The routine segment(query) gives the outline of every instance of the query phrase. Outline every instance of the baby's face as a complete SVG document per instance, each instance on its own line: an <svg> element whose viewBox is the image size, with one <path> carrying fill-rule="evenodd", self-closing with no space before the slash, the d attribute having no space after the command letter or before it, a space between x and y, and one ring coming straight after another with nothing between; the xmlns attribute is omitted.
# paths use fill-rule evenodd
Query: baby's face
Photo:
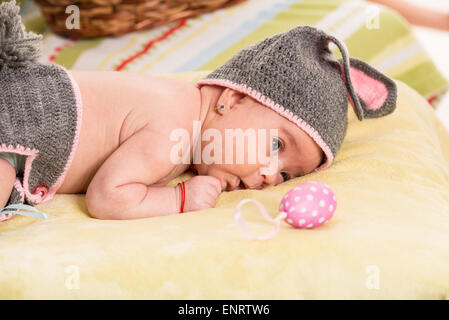
<svg viewBox="0 0 449 320"><path fill-rule="evenodd" d="M202 134L213 128L221 139L221 149L221 157L222 161L216 161L210 164L201 163L193 166L199 174L214 176L221 181L223 190L232 190L245 188L258 189L279 184L289 179L310 173L320 165L323 160L323 151L310 136L293 123L269 108L264 106L250 97L238 93L231 89L226 89L217 102L219 107L222 103L225 108L211 111L203 125ZM256 134L256 148L252 148L254 144L249 143L250 139L244 136L244 148L238 148L235 136L231 147L226 141L226 129L232 129L234 133L253 129ZM202 141L202 154L214 154L215 150L211 152L211 145L217 146L212 139L208 141ZM237 161L237 155L243 151L244 156L243 163ZM271 169L267 170L270 165L267 161L272 147L272 158ZM270 129L277 129L277 136L270 136ZM258 150L263 150L264 158L257 155ZM265 132L265 136L258 133ZM226 162L226 154L229 158Z"/></svg>

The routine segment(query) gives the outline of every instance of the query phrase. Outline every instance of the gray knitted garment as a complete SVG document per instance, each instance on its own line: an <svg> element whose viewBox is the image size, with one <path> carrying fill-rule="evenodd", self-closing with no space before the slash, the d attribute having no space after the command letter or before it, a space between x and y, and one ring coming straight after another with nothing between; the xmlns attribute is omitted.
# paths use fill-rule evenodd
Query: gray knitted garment
<svg viewBox="0 0 449 320"><path fill-rule="evenodd" d="M323 150L325 157L324 161L315 171L329 167L340 148L346 134L347 128L348 95L359 120L381 117L392 113L396 106L396 85L392 80L362 61L349 57L345 45L333 36L310 26L298 26L284 33L278 34L243 49L228 61L197 83L198 88L204 85L217 85L234 89L250 96L262 104L269 107L293 122L310 135ZM343 59L336 60L329 49L329 42L333 42L339 49L342 54Z"/></svg>
<svg viewBox="0 0 449 320"><path fill-rule="evenodd" d="M47 65L38 63L40 37L34 34L25 32L19 16L19 9L14 2L0 4L0 151L17 153L27 157L23 177L18 177L12 193L7 204L20 203L25 203L33 205L51 199L67 170L76 147L75 143L79 128L79 124L76 95L70 78L65 69L57 65Z"/></svg>

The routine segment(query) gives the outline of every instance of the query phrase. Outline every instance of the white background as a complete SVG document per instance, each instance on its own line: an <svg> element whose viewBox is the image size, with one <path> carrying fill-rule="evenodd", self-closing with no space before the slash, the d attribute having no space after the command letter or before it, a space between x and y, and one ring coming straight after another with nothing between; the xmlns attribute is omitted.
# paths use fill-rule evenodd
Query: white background
<svg viewBox="0 0 449 320"><path fill-rule="evenodd" d="M449 31L443 31L422 27L413 26L413 29L420 42L421 42L428 52L441 72L449 79ZM441 11L449 12L449 0L406 0L420 6ZM439 117L448 129L449 131L449 93L446 94L438 106L436 112Z"/></svg>

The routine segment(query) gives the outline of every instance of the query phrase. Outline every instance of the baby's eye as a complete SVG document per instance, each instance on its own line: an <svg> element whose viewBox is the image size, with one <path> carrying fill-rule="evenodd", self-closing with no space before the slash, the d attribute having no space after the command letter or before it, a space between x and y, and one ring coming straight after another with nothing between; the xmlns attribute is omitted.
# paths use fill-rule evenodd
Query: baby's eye
<svg viewBox="0 0 449 320"><path fill-rule="evenodd" d="M279 139L275 137L273 137L272 140L272 147L273 151L275 151L282 150L284 146L282 141Z"/></svg>
<svg viewBox="0 0 449 320"><path fill-rule="evenodd" d="M290 179L289 175L285 172L280 172L281 175L283 179L283 183L284 182Z"/></svg>

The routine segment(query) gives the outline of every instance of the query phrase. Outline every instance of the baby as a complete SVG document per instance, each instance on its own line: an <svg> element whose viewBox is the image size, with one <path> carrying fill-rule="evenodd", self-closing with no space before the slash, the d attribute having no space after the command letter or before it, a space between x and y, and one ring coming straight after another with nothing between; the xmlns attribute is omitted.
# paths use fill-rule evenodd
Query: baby
<svg viewBox="0 0 449 320"><path fill-rule="evenodd" d="M90 216L101 219L136 219L198 210L213 207L220 192L244 188L259 189L276 185L290 179L329 167L340 147L346 133L348 97L359 119L382 117L394 111L397 90L393 81L362 61L350 58L343 43L320 30L304 26L268 38L241 51L225 64L194 85L185 81L129 73L86 71L69 71L57 65L45 65L37 62L40 37L24 31L16 6L12 2L0 4L0 33L6 41L0 44L0 167L0 207L17 203L37 204L51 199L55 193L86 193L86 203ZM228 144L226 138L229 130L246 133L257 132L258 150L269 160L254 159L249 136L244 136L243 162L235 160L239 157L236 143ZM174 187L166 187L167 183L190 168L198 175ZM328 47L330 41L340 49L343 59L335 59ZM185 133L181 142L176 132ZM205 154L216 161L204 161ZM200 161L196 161L195 154L200 154ZM214 140L211 152L209 140ZM238 136L232 137L234 143Z"/></svg>

